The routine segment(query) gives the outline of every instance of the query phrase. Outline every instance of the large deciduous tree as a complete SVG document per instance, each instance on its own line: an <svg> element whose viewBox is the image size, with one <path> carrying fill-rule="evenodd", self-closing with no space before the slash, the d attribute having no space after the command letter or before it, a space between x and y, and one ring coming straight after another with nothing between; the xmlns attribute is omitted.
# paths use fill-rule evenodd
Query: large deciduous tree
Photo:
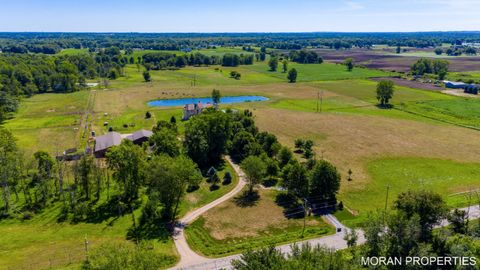
<svg viewBox="0 0 480 270"><path fill-rule="evenodd" d="M108 151L106 156L108 165L114 172L113 177L123 191L123 198L126 202L130 202L138 197L138 190L144 181L144 177L142 173L142 169L145 163L145 154L143 150L132 142L128 140L124 140L119 146L115 146Z"/></svg>
<svg viewBox="0 0 480 270"><path fill-rule="evenodd" d="M378 82L376 90L376 97L382 107L384 107L388 106L390 100L393 96L394 92L394 85L393 81L387 80L383 80L379 82Z"/></svg>
<svg viewBox="0 0 480 270"><path fill-rule="evenodd" d="M396 210L405 214L408 219L418 214L421 230L421 238L425 240L430 238L434 225L438 224L442 218L446 216L447 212L447 208L445 203L440 195L429 191L421 190L423 191L409 191L399 194L394 203L394 207Z"/></svg>
<svg viewBox="0 0 480 270"><path fill-rule="evenodd" d="M185 194L188 187L198 185L202 178L197 166L192 160L185 156L171 157L165 155L153 157L149 162L146 168L147 183L149 189L149 193L158 196L159 201L162 205L162 216L167 221L173 222L178 212L178 207L181 200Z"/></svg>
<svg viewBox="0 0 480 270"><path fill-rule="evenodd" d="M202 168L216 164L221 161L222 155L226 152L227 144L231 134L231 129L232 123L230 115L216 110L209 110L195 117L194 117L186 124L185 131L185 149L188 155Z"/></svg>
<svg viewBox="0 0 480 270"><path fill-rule="evenodd" d="M253 189L255 185L259 184L265 175L266 171L266 165L263 160L259 157L255 156L249 156L242 161L240 165L242 169L245 173L248 185L250 195L251 194L253 193Z"/></svg>
<svg viewBox="0 0 480 270"><path fill-rule="evenodd" d="M311 196L315 196L324 199L335 199L338 191L340 187L340 183L341 177L337 170L333 165L326 161L322 160L315 165L312 172L310 182L310 192Z"/></svg>

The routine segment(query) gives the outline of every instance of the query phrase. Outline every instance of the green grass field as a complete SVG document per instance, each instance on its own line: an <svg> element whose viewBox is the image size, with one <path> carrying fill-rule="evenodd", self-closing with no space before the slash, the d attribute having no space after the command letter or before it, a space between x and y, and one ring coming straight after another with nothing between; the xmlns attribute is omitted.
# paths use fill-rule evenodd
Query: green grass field
<svg viewBox="0 0 480 270"><path fill-rule="evenodd" d="M350 192L342 194L341 198L345 204L360 212L362 220L368 211L383 210L385 204L387 188L389 188L388 201L388 207L391 208L396 197L400 192L408 190L427 190L436 192L443 195L447 203L451 207L462 207L468 205L469 201L467 197L457 196L450 196L462 191L478 189L480 182L478 177L480 174L480 168L479 163L463 163L446 160L421 158L400 158L389 157L371 160L367 164L367 170L372 179L364 187L353 188ZM354 181L347 183L350 185L355 185ZM348 219L347 223L353 221Z"/></svg>
<svg viewBox="0 0 480 270"><path fill-rule="evenodd" d="M270 72L266 61L247 66L229 67L188 67L178 70L151 71L152 82L143 82L143 67L129 64L125 68L125 76L111 82L107 90L96 90L96 96L90 121L97 134L104 134L110 126L120 133L130 133L142 128L151 129L158 120L169 120L171 116L176 117L180 134L184 129L181 107L170 108L148 107L147 101L158 99L209 96L213 88L218 89L225 95L255 94L270 97L268 102L233 104L233 108L253 110L259 129L273 132L283 144L293 147L295 138L314 138L317 157L323 156L339 168L344 180L349 168L354 170L354 178L352 182L343 181L339 197L358 217L345 210L334 214L347 225L357 225L363 221L367 212L384 208L386 187L390 184L389 207L398 192L409 189L426 189L438 192L443 195L450 207L468 205L467 196L454 194L480 188L478 131L460 126L480 127L480 100L450 96L442 93L397 86L392 101L394 109L381 109L376 106L375 82L366 79L370 77L390 76L388 72L358 68L349 73L344 66L329 63L317 64L303 64L289 63L289 68L296 68L298 72L298 83L288 83L284 72ZM49 259L55 257L65 267L70 259L74 267L84 258L82 252L84 237L87 236L93 248L106 241L125 241L126 232L131 226L131 218L127 216L116 219L111 226L110 220L97 223L57 223L56 218L60 209L56 203L29 221L7 220L0 221L0 250L0 267L48 268ZM283 243L299 240L302 221L284 219L280 208L271 199L260 207L245 209L232 206L214 208L187 228L188 242L200 253L213 257L240 252L250 248L276 243ZM43 94L23 99L18 112L3 125L13 133L27 156L38 150L46 150L53 154L75 146L83 146L86 139L81 137L81 124L91 90L65 94ZM180 209L182 214L207 203L230 191L237 181L236 177L232 183L212 192L207 183L202 183L199 190L188 194ZM307 227L306 238L332 233L331 228L321 221L312 219ZM159 253L172 257L170 264L177 259L171 238L154 244ZM225 53L247 53L238 48L219 48L200 51L210 55L221 55ZM451 73L449 78L470 76L477 79L478 72L463 74ZM240 81L230 78L230 71L239 71L242 75ZM84 53L73 49L60 52L64 54ZM136 51L133 56L137 57L150 51ZM317 112L318 94L323 100ZM233 170L227 165L219 174ZM144 119L147 111L152 113L152 118ZM77 252L69 258L69 250Z"/></svg>
<svg viewBox="0 0 480 270"><path fill-rule="evenodd" d="M132 220L130 215L119 217L113 217L103 220L87 222L73 223L69 221L59 222L57 220L61 214L62 203L55 203L38 214L34 215L32 219L23 221L9 219L0 221L0 234L4 235L0 239L0 269L39 269L71 267L77 270L79 265L85 258L85 237L88 241L89 249L92 250L107 242L125 241L127 232L132 226ZM177 256L171 238L150 240L155 247L155 251L170 258L165 262L165 267L169 266L176 262ZM135 210L135 215L139 217L141 210Z"/></svg>
<svg viewBox="0 0 480 270"><path fill-rule="evenodd" d="M358 79L373 77L381 77L394 75L391 73L378 70L374 70L357 67L350 71L348 71L344 65L328 63L316 64L301 64L290 62L288 66L289 69L294 68L297 70L298 74L297 81L300 82L323 81L337 80ZM277 78L287 80L286 78L287 74L281 71L281 65L279 65L278 70L275 72L270 71L266 61L263 63L256 63L253 65L247 67L258 72L264 73Z"/></svg>
<svg viewBox="0 0 480 270"><path fill-rule="evenodd" d="M286 218L283 213L283 209L274 202L277 192L270 190L259 190L260 197L259 201L250 206L243 207L236 204L234 199L228 201L209 211L189 225L186 230L187 241L192 248L203 255L210 257L219 257L243 252L244 251L265 246L284 244L324 235L332 234L335 230L317 217L307 217L307 225L302 238L303 223L303 219Z"/></svg>
<svg viewBox="0 0 480 270"><path fill-rule="evenodd" d="M15 136L20 147L25 150L27 155L39 150L43 150L48 151L53 154L57 152L61 152L66 149L78 146L78 137L80 126L80 121L85 112L89 95L89 91L81 91L79 92L64 94L41 94L28 98L23 99L18 110L13 119L8 120L4 123L4 127L10 130Z"/></svg>

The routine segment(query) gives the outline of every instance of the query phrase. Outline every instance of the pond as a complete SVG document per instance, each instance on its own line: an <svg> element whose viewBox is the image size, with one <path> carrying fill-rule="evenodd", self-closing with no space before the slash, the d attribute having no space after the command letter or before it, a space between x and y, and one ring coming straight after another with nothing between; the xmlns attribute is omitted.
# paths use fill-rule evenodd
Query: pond
<svg viewBox="0 0 480 270"><path fill-rule="evenodd" d="M148 102L148 106L158 106L162 107L173 106L183 106L186 104L199 103L197 102L206 103L213 103L212 98L210 97L203 97L199 98L188 98L172 99L168 99L156 100ZM220 99L220 104L227 104L247 102L265 101L270 99L262 96L225 96Z"/></svg>

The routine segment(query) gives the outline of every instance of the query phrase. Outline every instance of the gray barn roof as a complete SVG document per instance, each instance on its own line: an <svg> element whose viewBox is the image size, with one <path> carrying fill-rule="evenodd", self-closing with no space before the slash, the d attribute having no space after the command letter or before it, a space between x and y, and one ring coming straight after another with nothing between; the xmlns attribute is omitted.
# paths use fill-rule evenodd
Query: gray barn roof
<svg viewBox="0 0 480 270"><path fill-rule="evenodd" d="M98 136L95 140L95 152L104 150L109 148L113 146L120 145L122 140L121 134L120 134L116 132L110 132L104 135L100 136Z"/></svg>
<svg viewBox="0 0 480 270"><path fill-rule="evenodd" d="M139 130L130 135L125 138L132 141L135 141L142 138L148 138L152 136L153 134L153 132L152 131L144 130Z"/></svg>

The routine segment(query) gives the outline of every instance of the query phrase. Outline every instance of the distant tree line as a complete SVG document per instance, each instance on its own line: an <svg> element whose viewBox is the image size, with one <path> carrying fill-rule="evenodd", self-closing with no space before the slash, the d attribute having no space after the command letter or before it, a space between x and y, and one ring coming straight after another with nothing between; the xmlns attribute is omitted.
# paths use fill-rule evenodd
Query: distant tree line
<svg viewBox="0 0 480 270"><path fill-rule="evenodd" d="M38 93L54 92L61 93L77 91L86 86L86 80L101 77L111 79L115 79L123 75L123 68L128 62L127 58L122 54L118 48L115 47L102 50L95 54L62 55L48 56L33 54L16 54L4 53L0 54L0 121L5 118L8 114L15 111L20 97L25 96L31 96Z"/></svg>
<svg viewBox="0 0 480 270"><path fill-rule="evenodd" d="M254 55L252 54L226 54L221 57L213 55L212 56L208 56L199 52L187 54L178 54L166 52L154 52L150 53L147 53L142 56L140 60L143 65L149 70L156 70L178 68L182 68L186 66L199 66L220 65L227 66L250 65L254 63Z"/></svg>
<svg viewBox="0 0 480 270"><path fill-rule="evenodd" d="M245 51L253 51L254 46L286 50L297 50L309 47L326 47L334 49L346 49L354 47L368 48L380 43L391 46L402 46L423 48L440 46L445 43L456 45L460 45L464 42L480 42L480 32L432 32L410 33L318 33L107 33L0 33L0 51L16 53L37 53L52 54L67 48L85 48L93 52L97 51L103 48L116 47L126 51L137 49L146 50L182 50L187 52L194 49L235 46L243 47Z"/></svg>
<svg viewBox="0 0 480 270"><path fill-rule="evenodd" d="M447 74L448 72L449 62L446 60L436 59L432 60L432 59L431 59L424 58L420 59L415 63L411 66L411 72L413 75L417 75L432 74L438 75L438 79L443 80Z"/></svg>

